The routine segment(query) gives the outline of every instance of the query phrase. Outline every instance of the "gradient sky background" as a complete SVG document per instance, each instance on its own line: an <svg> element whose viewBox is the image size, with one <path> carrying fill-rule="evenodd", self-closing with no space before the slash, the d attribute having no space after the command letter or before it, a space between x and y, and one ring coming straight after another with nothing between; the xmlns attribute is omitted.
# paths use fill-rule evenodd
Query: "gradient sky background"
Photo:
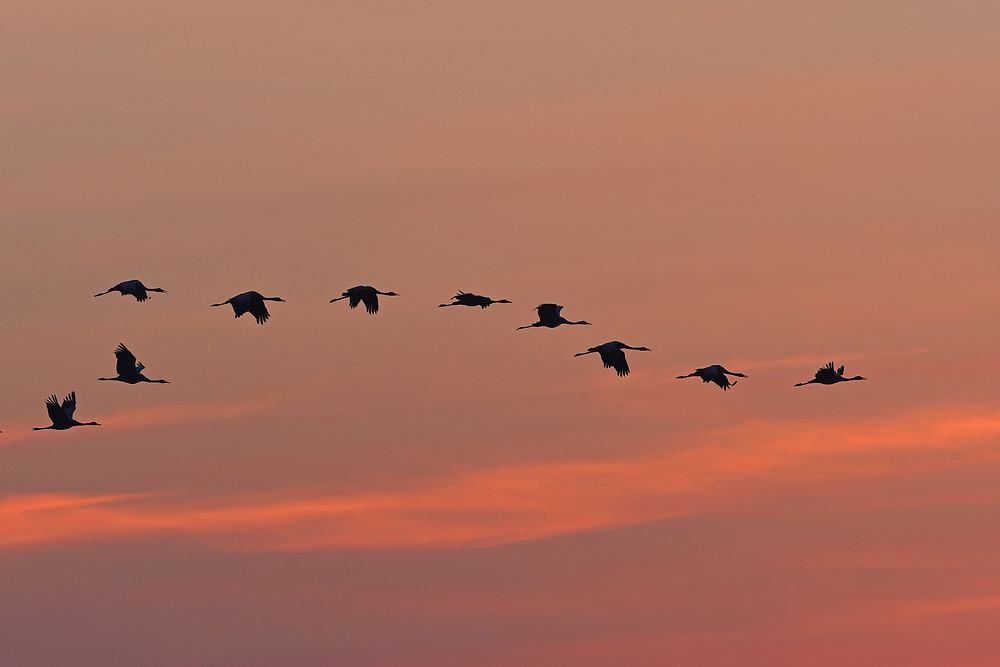
<svg viewBox="0 0 1000 667"><path fill-rule="evenodd" d="M977 1L422 2L9 0L0 7L0 364L0 646L9 665L181 666L456 665L995 665L1000 651L1000 372L997 262L1000 234L1000 3ZM249 289L283 297L265 327L210 305ZM103 426L44 433L46 396L77 391L79 419ZM579 352L611 339L653 349L629 355L633 373L623 380ZM400 292L374 317L327 301L357 283ZM164 385L109 384L117 343L125 343ZM520 331L538 303L552 301L594 326ZM730 392L674 377L715 362L750 375ZM831 359L867 382L793 388ZM514 301L485 310L435 307L460 289ZM95 293L133 277L169 291L145 301Z"/></svg>

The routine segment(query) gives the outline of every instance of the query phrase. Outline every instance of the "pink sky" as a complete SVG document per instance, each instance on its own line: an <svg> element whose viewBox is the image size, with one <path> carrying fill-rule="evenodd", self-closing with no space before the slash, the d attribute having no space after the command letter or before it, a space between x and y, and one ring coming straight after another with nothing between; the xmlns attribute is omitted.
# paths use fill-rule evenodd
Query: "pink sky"
<svg viewBox="0 0 1000 667"><path fill-rule="evenodd" d="M10 664L131 666L508 665L996 665L1000 616L1000 414L996 259L1000 245L1000 7L996 3L715 1L703 3L355 2L16 2L0 7L0 263L4 319L0 340L0 645ZM250 289L281 298L265 326L209 305ZM128 346L164 386L106 383L119 342ZM103 426L46 433L45 397L78 392L77 418ZM357 283L400 292L373 317L329 300ZM633 374L621 379L582 351L612 339L653 350L628 354ZM675 377L716 362L750 376L728 391ZM594 325L519 331L544 301ZM830 360L867 382L793 388ZM145 302L97 293L133 277L168 290ZM461 289L515 302L482 309L436 308Z"/></svg>

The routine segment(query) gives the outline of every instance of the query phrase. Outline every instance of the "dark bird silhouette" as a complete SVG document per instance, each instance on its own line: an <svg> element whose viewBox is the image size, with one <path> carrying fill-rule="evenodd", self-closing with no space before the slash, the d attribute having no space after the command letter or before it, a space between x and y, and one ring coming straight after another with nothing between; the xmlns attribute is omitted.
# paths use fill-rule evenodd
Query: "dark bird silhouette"
<svg viewBox="0 0 1000 667"><path fill-rule="evenodd" d="M585 352L575 354L574 356L580 356L592 353L598 353L602 360L605 368L614 368L617 372L618 376L623 377L629 374L630 370L623 350L627 349L641 351L651 351L646 347L633 347L617 341L611 341L596 347L590 348Z"/></svg>
<svg viewBox="0 0 1000 667"><path fill-rule="evenodd" d="M351 309L356 308L360 302L363 302L369 314L375 314L379 311L378 295L389 296L399 296L394 292L382 292L370 286L356 286L342 293L341 297L334 298L329 302L332 303L347 298Z"/></svg>
<svg viewBox="0 0 1000 667"><path fill-rule="evenodd" d="M145 368L143 364L137 361L135 356L121 343L115 351L117 361L116 366L118 376L113 378L97 378L103 381L111 381L116 380L131 384L136 384L141 382L158 383L168 383L168 381L162 379L158 380L151 380L143 375L141 371Z"/></svg>
<svg viewBox="0 0 1000 667"><path fill-rule="evenodd" d="M74 419L73 415L76 408L76 399L75 392L72 392L63 400L61 407L55 394L46 400L46 408L53 425L45 427L36 427L32 430L44 430L48 429L63 430L76 426L87 425L100 425L96 422L82 423Z"/></svg>
<svg viewBox="0 0 1000 667"><path fill-rule="evenodd" d="M247 312L251 313L259 324L266 322L270 316L265 305L264 301L270 301L285 302L281 297L265 297L255 291L249 291L233 297L221 303L211 305L214 307L229 304L233 307L236 319Z"/></svg>
<svg viewBox="0 0 1000 667"><path fill-rule="evenodd" d="M581 321L575 322L569 321L560 315L563 306L552 304L542 304L536 308L538 312L539 321L529 325L518 327L517 330L535 327L543 327L554 328L563 324L576 325L589 325L590 323L586 321Z"/></svg>
<svg viewBox="0 0 1000 667"><path fill-rule="evenodd" d="M513 303L507 299L495 300L488 297L460 291L456 295L452 297L453 303L440 304L439 307L456 306L460 305L465 306L478 306L484 309L495 303Z"/></svg>
<svg viewBox="0 0 1000 667"><path fill-rule="evenodd" d="M690 374L682 376L678 376L677 379L682 379L692 377L700 377L705 383L710 382L714 382L724 390L728 390L729 387L735 385L737 381L730 382L727 375L731 375L737 377L746 378L747 376L741 373L730 372L721 365L712 365L708 367L696 369L696 371Z"/></svg>
<svg viewBox="0 0 1000 667"><path fill-rule="evenodd" d="M120 292L122 296L131 295L135 297L137 301L141 302L147 300L147 292L156 292L165 293L166 290L159 288L146 288L140 280L128 280L120 283L106 291L95 295L95 297L104 295L114 291Z"/></svg>
<svg viewBox="0 0 1000 667"><path fill-rule="evenodd" d="M834 370L834 363L831 362L825 366L820 368L815 374L815 378L807 382L794 384L797 386L803 386L807 384L816 383L830 385L842 382L856 380L865 380L866 378L859 376L848 378L843 377L844 365L838 369Z"/></svg>

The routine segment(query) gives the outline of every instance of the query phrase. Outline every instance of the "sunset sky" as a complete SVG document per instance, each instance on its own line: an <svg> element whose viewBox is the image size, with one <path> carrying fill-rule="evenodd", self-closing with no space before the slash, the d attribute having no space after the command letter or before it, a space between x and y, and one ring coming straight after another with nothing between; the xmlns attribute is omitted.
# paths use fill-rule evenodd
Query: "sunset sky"
<svg viewBox="0 0 1000 667"><path fill-rule="evenodd" d="M994 666L1000 658L1000 274L1000 4L993 0L744 0L584 2L361 0L7 0L0 12L0 663L23 666L170 667L468 666ZM282 297L265 326L212 304L249 290ZM166 385L107 382L122 342ZM77 392L77 419L102 425L47 432L46 397ZM633 373L621 379L584 350L614 339L652 351L627 353ZM374 316L330 300L356 284L396 291ZM713 363L749 375L728 391L679 376ZM545 301L593 325L521 330ZM830 360L867 381L794 388ZM130 278L168 290L144 302L101 291ZM437 308L461 290L513 301L488 308Z"/></svg>

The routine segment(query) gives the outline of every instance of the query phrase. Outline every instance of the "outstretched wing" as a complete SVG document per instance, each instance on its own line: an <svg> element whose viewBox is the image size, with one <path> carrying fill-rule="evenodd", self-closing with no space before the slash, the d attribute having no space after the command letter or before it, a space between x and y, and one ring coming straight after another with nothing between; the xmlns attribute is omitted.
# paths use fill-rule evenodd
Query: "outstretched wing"
<svg viewBox="0 0 1000 667"><path fill-rule="evenodd" d="M374 290L366 290L359 296L365 305L366 309L369 314L377 314L379 307L378 300L378 296ZM353 308L356 304L352 297L352 306Z"/></svg>
<svg viewBox="0 0 1000 667"><path fill-rule="evenodd" d="M76 400L75 391L69 394L62 402L61 409L67 420L72 420L76 407Z"/></svg>
<svg viewBox="0 0 1000 667"><path fill-rule="evenodd" d="M49 417L54 426L58 427L68 423L68 420L62 407L60 407L58 399L56 395L51 395L46 401L46 406Z"/></svg>
<svg viewBox="0 0 1000 667"><path fill-rule="evenodd" d="M226 301L233 307L234 313L234 317L238 318L250 310L250 298L245 294L241 294Z"/></svg>
<svg viewBox="0 0 1000 667"><path fill-rule="evenodd" d="M821 367L815 374L815 379L819 381L835 379L838 376L832 361L825 366Z"/></svg>
<svg viewBox="0 0 1000 667"><path fill-rule="evenodd" d="M132 295L140 302L147 300L146 287L138 280L121 281L114 289L118 289L123 295Z"/></svg>
<svg viewBox="0 0 1000 667"><path fill-rule="evenodd" d="M258 324L263 324L269 319L269 313L263 300L253 300L248 304L247 309L255 318Z"/></svg>
<svg viewBox="0 0 1000 667"><path fill-rule="evenodd" d="M460 291L453 299L459 304L469 306L480 306L481 308L485 308L489 306L491 302L489 298L471 293L467 293Z"/></svg>
<svg viewBox="0 0 1000 667"><path fill-rule="evenodd" d="M541 304L537 309L540 321L545 321L559 317L562 306L555 304Z"/></svg>
<svg viewBox="0 0 1000 667"><path fill-rule="evenodd" d="M624 352L616 347L609 347L601 346L598 350L605 367L606 368L614 368L620 377L627 376L630 372Z"/></svg>
<svg viewBox="0 0 1000 667"><path fill-rule="evenodd" d="M115 351L116 359L116 370L119 376L126 376L135 372L136 366L136 357L121 343Z"/></svg>
<svg viewBox="0 0 1000 667"><path fill-rule="evenodd" d="M838 376L839 375L842 376L844 372L845 368L846 367L842 365L836 372ZM831 366L832 368L832 364L831 362Z"/></svg>
<svg viewBox="0 0 1000 667"><path fill-rule="evenodd" d="M348 296L349 300L349 305L352 309L357 307L361 301L362 297L362 291L360 288L356 287L348 290L343 295Z"/></svg>

